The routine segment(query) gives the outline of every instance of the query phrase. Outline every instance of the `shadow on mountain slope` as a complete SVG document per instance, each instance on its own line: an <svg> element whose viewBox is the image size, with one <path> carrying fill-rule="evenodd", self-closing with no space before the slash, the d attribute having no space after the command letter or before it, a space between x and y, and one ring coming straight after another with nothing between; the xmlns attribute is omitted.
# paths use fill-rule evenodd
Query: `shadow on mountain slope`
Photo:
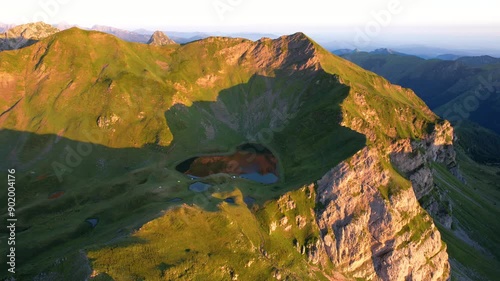
<svg viewBox="0 0 500 281"><path fill-rule="evenodd" d="M37 40L29 38L25 38L21 36L19 37L0 38L0 51L4 51L15 50L23 48L28 47L40 41L38 40Z"/></svg>
<svg viewBox="0 0 500 281"><path fill-rule="evenodd" d="M233 152L237 146L246 143L258 143L271 150L278 159L282 184L295 186L308 183L321 177L327 171L362 148L365 143L365 136L340 125L342 121L341 104L348 94L350 88L338 83L332 75L323 72L313 76L303 74L291 76L277 74L274 78L255 75L246 83L221 91L216 101L205 101L195 102L190 106L177 104L165 113L167 122L174 137L172 145L170 158L172 162L171 168L188 158L202 155Z"/></svg>
<svg viewBox="0 0 500 281"><path fill-rule="evenodd" d="M97 144L99 139L109 137L109 131L97 128L91 132L82 132L88 142L75 141L56 134L39 135L32 133L7 130L0 130L0 155L5 161L0 165L2 169L16 169L16 216L18 220L18 246L16 254L22 274L36 274L54 266L54 261L91 245L106 245L121 241L144 223L158 217L162 211L183 203L195 205L213 212L223 200L211 196L215 192L229 192L237 188L258 205L316 180L341 161L351 156L365 145L365 136L341 126L341 103L349 93L349 88L339 83L333 75L319 71L312 73L277 73L275 77L254 75L248 82L221 91L216 101L194 102L191 106L175 105L164 114L175 140L167 147L151 144L138 148L111 148ZM193 180L175 170L175 165L193 156L212 153L228 153L243 143L258 143L271 150L278 159L280 179L276 184L264 185L241 179L233 179L223 176L209 179L213 187L204 192L196 193L188 189ZM90 218L99 220L97 225L91 225L87 222ZM2 230L1 236L6 238L6 231Z"/></svg>

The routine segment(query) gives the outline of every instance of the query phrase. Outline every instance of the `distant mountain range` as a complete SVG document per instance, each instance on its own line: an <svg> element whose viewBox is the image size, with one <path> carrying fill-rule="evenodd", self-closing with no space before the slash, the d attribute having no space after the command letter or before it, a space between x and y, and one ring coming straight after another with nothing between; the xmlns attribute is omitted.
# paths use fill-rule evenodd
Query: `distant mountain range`
<svg viewBox="0 0 500 281"><path fill-rule="evenodd" d="M142 34L140 34L133 32L125 30L107 26L98 25L94 25L90 30L99 31L114 35L122 39L131 42L147 43L150 38L152 34L152 33L148 35Z"/></svg>
<svg viewBox="0 0 500 281"><path fill-rule="evenodd" d="M381 48L377 50L392 51L402 54L408 54L418 56L427 59L437 58L444 60L453 60L460 57L467 56L487 54L494 56L500 56L500 53L496 50L483 50L451 49L422 45L412 44L414 45L397 45L390 48ZM243 38L255 41L261 38L266 37L273 39L279 37L274 33L251 32L207 32L191 31L181 32L166 29L168 30L160 30L177 43L183 44L213 36L217 36L237 38ZM84 27L77 25L64 22L52 25L59 30L65 30L74 27L86 30L92 30L104 32L114 35L124 40L131 42L147 43L154 31L156 31L143 28L131 30L102 25L95 25L91 27ZM332 37L318 34L315 40L338 55L337 51L351 52L356 50L353 44L348 40L332 40ZM16 25L10 24L0 23L0 33Z"/></svg>
<svg viewBox="0 0 500 281"><path fill-rule="evenodd" d="M98 31L111 34L121 39L129 42L148 43L155 32L147 29L138 29L133 31L102 25L95 25L90 28L86 28L79 26L66 23L62 23L51 25L43 23L30 23L17 26L10 24L0 24L0 33L5 33L7 30L11 30L9 34L0 34L0 50L15 49L32 44L38 40L53 34L59 31L75 27L86 30ZM238 33L216 32L209 33L197 32L160 31L171 40L180 44L184 44L213 36L220 36L236 38L243 38L251 40L257 40L264 37L271 38L277 38L275 34L259 33ZM28 28L30 31L24 31Z"/></svg>
<svg viewBox="0 0 500 281"><path fill-rule="evenodd" d="M408 54L403 53L387 48L378 48L380 49L376 49L373 51L367 52L370 54L389 55L393 54L397 55L406 56L411 56ZM331 52L337 55L342 56L351 54L356 53L360 53L364 52L357 49L338 49Z"/></svg>
<svg viewBox="0 0 500 281"><path fill-rule="evenodd" d="M455 60L461 57L460 55L450 54L441 54L443 55L439 55L435 57L436 59L447 60Z"/></svg>
<svg viewBox="0 0 500 281"><path fill-rule="evenodd" d="M500 64L500 58L495 58L490 56L484 55L486 56L465 57L461 57L456 60L468 66L473 67L480 67L488 65Z"/></svg>
<svg viewBox="0 0 500 281"><path fill-rule="evenodd" d="M257 40L264 37L276 38L279 37L273 34L257 33L238 33L216 32L207 33L201 32L189 32L167 31L161 31L171 39L178 43L183 44L206 38L213 36L220 36L238 38L243 38L251 40ZM139 29L132 31L108 26L98 25L94 25L90 30L105 32L116 36L126 41L132 42L147 43L155 31L144 29Z"/></svg>
<svg viewBox="0 0 500 281"><path fill-rule="evenodd" d="M421 49L418 47L413 48L407 47L400 47L397 51L393 49L387 48L379 48L372 51L362 51L358 49L340 48L342 49L333 49L332 52L337 55L342 56L354 53L366 53L373 54L388 55L392 54L404 56L415 56L424 59L454 60L464 57L479 57L477 56L472 56L464 52L457 52L463 54L444 53L450 50L435 48L421 47ZM489 57L495 59L494 57L485 55L481 57ZM486 64L491 62L486 61L485 65Z"/></svg>

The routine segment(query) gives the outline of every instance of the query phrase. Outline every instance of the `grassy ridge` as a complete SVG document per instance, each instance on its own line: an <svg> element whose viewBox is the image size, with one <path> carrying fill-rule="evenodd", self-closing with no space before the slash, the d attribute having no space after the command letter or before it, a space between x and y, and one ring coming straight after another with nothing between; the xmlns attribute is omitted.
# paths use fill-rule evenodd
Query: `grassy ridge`
<svg viewBox="0 0 500 281"><path fill-rule="evenodd" d="M295 223L295 219L299 214L308 220L314 220L311 210L314 205L314 189L303 188L290 194L297 207L287 212L280 211L279 203L274 202L255 214L250 211L243 202L242 193L237 190L232 192L215 194L223 199L228 196L234 198L236 204L221 203L217 212L210 213L195 207L182 206L167 213L162 217L145 225L132 236L137 242L122 243L94 251L89 251L89 258L94 259L93 266L98 273L104 271L115 279L122 280L134 275L136 279L157 280L173 279L178 280L228 280L237 276L245 280L268 280L274 273L293 280L327 280L327 278L305 261L297 248L313 240L314 235L319 230L306 228L300 229ZM273 232L268 229L269 225L285 217L289 218L291 230L286 230L280 226Z"/></svg>
<svg viewBox="0 0 500 281"><path fill-rule="evenodd" d="M497 116L500 103L498 96L498 82L500 78L500 66L498 59L483 57L466 57L453 61L446 61L435 59L427 60L413 56L393 54L375 54L362 52L342 56L366 69L385 77L393 83L413 89L427 104L434 111L442 117L456 123L456 121L468 120L474 122L499 134L500 130L498 123L491 120L491 116Z"/></svg>
<svg viewBox="0 0 500 281"><path fill-rule="evenodd" d="M77 251L95 245L91 255L99 269L112 267L112 274L119 276L127 273L156 278L161 274L189 278L219 278L207 270L229 257L233 267L246 274L243 260L249 257L261 257L262 253L248 250L249 245L263 243L271 258L257 262L258 274L274 274L276 269L296 279L319 278L295 247L314 244L318 230L293 227L291 231L278 230L268 235L268 224L287 215L292 226L298 214L310 219L313 200L297 193L298 210L280 214L276 198L318 179L327 171L366 145L385 147L396 138L421 138L436 118L411 91L390 85L387 81L331 54L300 34L273 41L252 42L239 39L211 38L180 46L155 47L125 42L105 34L71 29L55 35L25 49L0 53L0 73L9 72L14 78L7 91L3 109L14 107L0 117L0 138L5 145L0 151L4 157L18 156L20 216L26 230L18 234L23 246L19 248L22 271L27 277L48 270L65 276L81 259ZM232 180L223 176L210 179L214 187L205 193L195 194L187 189L191 181L173 169L177 163L197 154L228 152L245 141L265 144L279 159L281 177L277 185L265 186L238 179ZM58 181L53 168L54 160L67 165L68 147L75 149L90 144L93 150ZM252 196L263 209L252 213L238 199L235 206L221 202L220 193L233 192L237 187L244 196ZM182 203L195 204L200 208L183 207L147 225L133 236L140 240L127 240L127 236L146 222L158 217L159 213ZM208 245L184 238L206 232L214 242ZM156 261L145 266L146 270L128 267L131 259L137 257L142 264L148 259ZM243 234L237 253L227 252L232 238ZM198 269L187 267L194 258L208 263ZM84 221L88 218L99 218L99 225L94 230ZM169 243L159 229L182 242L177 244ZM119 245L117 260L113 259L109 245ZM166 247L176 254L171 256L157 251L158 246ZM64 191L64 196L54 200L48 198L53 192ZM206 259L211 251L217 251L218 259ZM183 225L188 220L204 223ZM395 185L402 183L394 172ZM372 131L376 138L366 137ZM58 262L63 257L68 257L66 262ZM181 203L171 199L182 198Z"/></svg>

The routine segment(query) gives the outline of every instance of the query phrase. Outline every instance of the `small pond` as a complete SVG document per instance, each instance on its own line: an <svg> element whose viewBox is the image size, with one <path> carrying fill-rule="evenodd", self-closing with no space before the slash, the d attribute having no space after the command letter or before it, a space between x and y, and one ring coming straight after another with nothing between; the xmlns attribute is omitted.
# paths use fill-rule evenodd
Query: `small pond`
<svg viewBox="0 0 500 281"><path fill-rule="evenodd" d="M89 225L93 228L95 228L99 222L99 219L97 218L89 218L84 221L89 224L91 224Z"/></svg>
<svg viewBox="0 0 500 281"><path fill-rule="evenodd" d="M192 184L189 187L190 190L196 192L204 192L208 190L211 186L212 185L201 182L196 182Z"/></svg>
<svg viewBox="0 0 500 281"><path fill-rule="evenodd" d="M263 184L272 184L279 180L277 169L277 159L270 150L261 145L255 144L245 144L237 147L236 152L229 155L205 155L188 159L176 166L176 170L193 178L201 178L216 174L227 174L235 178L237 177L242 178ZM197 192L202 192L209 188L204 183L198 182L191 185L190 189Z"/></svg>

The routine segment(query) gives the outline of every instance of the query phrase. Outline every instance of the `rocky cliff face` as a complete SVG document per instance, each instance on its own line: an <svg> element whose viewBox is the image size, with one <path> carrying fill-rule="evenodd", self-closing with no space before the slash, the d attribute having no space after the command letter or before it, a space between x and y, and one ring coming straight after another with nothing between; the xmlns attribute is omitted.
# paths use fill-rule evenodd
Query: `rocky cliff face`
<svg viewBox="0 0 500 281"><path fill-rule="evenodd" d="M451 209L452 207L445 195L434 191L435 186L432 173L431 167L433 163L440 163L444 165L460 180L464 180L459 172L458 165L455 158L456 154L453 145L453 139L454 135L453 130L449 122L446 121L441 124L437 124L432 134L422 140L400 140L392 146L389 153L391 161L401 173L411 180L414 191L417 198L426 210L445 227L450 228L452 222Z"/></svg>
<svg viewBox="0 0 500 281"><path fill-rule="evenodd" d="M440 234L429 216L419 205L412 188L402 188L387 197L383 192L384 188L393 185L390 173L383 166L381 157L375 149L365 148L349 160L342 163L326 174L318 183L318 203L325 207L317 212L317 222L320 228L324 246L330 258L338 268L343 268L346 275L371 280L447 280L449 273L449 267L446 247L441 241Z"/></svg>
<svg viewBox="0 0 500 281"><path fill-rule="evenodd" d="M154 32L147 44L157 46L161 46L173 44L176 44L176 42L171 39L161 31L158 31Z"/></svg>
<svg viewBox="0 0 500 281"><path fill-rule="evenodd" d="M28 46L42 39L59 32L59 29L55 28L48 24L41 22L36 22L38 23L33 23L21 25L12 28L8 30L4 33L0 34L0 51L5 50L10 50L17 49Z"/></svg>
<svg viewBox="0 0 500 281"><path fill-rule="evenodd" d="M436 124L431 133L420 140L400 139L383 150L368 146L327 172L317 183L302 189L306 194L316 194L316 208L313 212L316 220L304 220L304 223L312 223L319 232L320 239L309 241L303 245L296 245L297 251L307 256L307 260L314 265L324 265L331 261L334 265L336 278L341 278L340 273L348 280L355 278L366 280L449 280L450 269L446 246L441 240L440 234L427 211L444 223L451 222L450 213L442 213L441 206L443 198L435 198L422 208L417 200L434 193L434 185L430 166L436 163L442 163L450 169L457 169L452 141L453 129L447 121ZM289 222L296 222L299 227L306 213L291 217L285 217L270 224L270 233L280 226L287 232L290 228ZM284 214L288 210L296 208L296 203L287 195L283 195L278 201Z"/></svg>
<svg viewBox="0 0 500 281"><path fill-rule="evenodd" d="M427 212L442 224L449 228L451 224L451 208L444 195L435 190L432 172L432 166L436 163L442 164L459 176L453 145L453 129L447 121L438 121L430 125L427 120L436 120L436 116L422 103L416 103L414 107L403 107L398 105L385 111L371 99L370 92L352 83L351 93L344 103L342 124L366 136L368 146L349 160L345 161L326 174L318 184L318 202L325 207L317 213L318 222L326 249L334 264L347 267L346 275L376 280L446 280L449 276L449 264L445 246L441 241L440 235ZM375 89L379 90L398 86L391 86L386 80L375 81ZM400 88L408 96L414 95L410 90Z"/></svg>
<svg viewBox="0 0 500 281"><path fill-rule="evenodd" d="M368 146L349 159L339 164L322 177L317 183L317 223L321 232L322 246L336 267L341 269L345 276L370 280L445 280L449 278L450 269L446 247L428 212L448 228L451 224L451 210L442 195L435 191L432 172L432 165L437 162L442 164L459 176L453 145L453 129L447 121L438 122L427 129L427 133L414 133L425 127L422 119L410 126L408 130L413 137L402 137L405 133L395 126L377 126L384 113L369 104L365 95L360 93L353 93L346 103L351 103L363 114L357 115L348 112L343 115L343 125L364 134L368 140ZM403 111L398 122L410 124L419 118L412 117L413 111L396 107L395 111ZM381 87L386 87L383 81Z"/></svg>
<svg viewBox="0 0 500 281"><path fill-rule="evenodd" d="M301 245L296 245L299 252L306 255L309 262L314 265L323 265L331 261L335 269L348 279L359 278L366 280L448 280L450 271L446 246L441 240L440 234L429 215L419 204L417 199L432 192L433 186L432 174L429 165L436 162L456 167L453 148L450 139L454 131L447 121L434 128L433 132L420 141L399 140L382 152L376 148L366 147L352 157L333 168L316 183L316 198L315 221L310 221L319 232L320 239ZM289 221L300 223L304 214L271 223L270 232L280 226L287 231ZM288 195L284 195L278 201L284 210L294 209L296 204ZM398 173L389 164L391 160L393 165L410 180L398 177ZM304 189L308 193L315 194L312 185ZM440 201L435 199L434 203L439 207ZM427 211L434 212L432 207Z"/></svg>

